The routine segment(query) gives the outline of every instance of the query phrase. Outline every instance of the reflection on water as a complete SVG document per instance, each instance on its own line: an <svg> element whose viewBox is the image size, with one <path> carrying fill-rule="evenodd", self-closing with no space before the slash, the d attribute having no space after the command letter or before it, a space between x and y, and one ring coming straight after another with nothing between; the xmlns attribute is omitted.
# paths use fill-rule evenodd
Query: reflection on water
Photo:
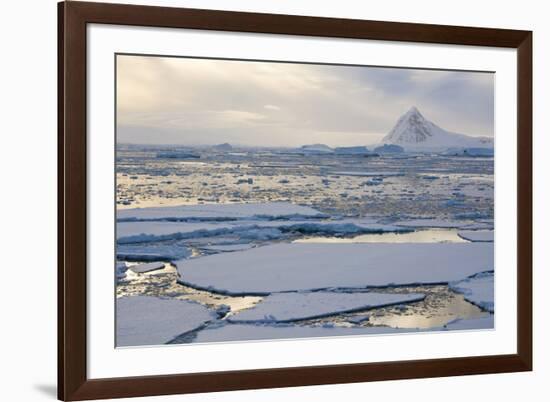
<svg viewBox="0 0 550 402"><path fill-rule="evenodd" d="M406 233L393 233L371 234L360 235L352 238L330 237L312 237L295 240L294 243L463 243L468 241L460 237L457 229L427 229Z"/></svg>
<svg viewBox="0 0 550 402"><path fill-rule="evenodd" d="M441 327L453 320L458 319L480 318L489 314L476 306L466 301L463 296L450 290L447 285L436 285L434 286L419 286L388 288L380 289L380 292L389 293L423 293L427 296L423 301L380 308L347 314L342 314L322 319L306 321L310 325L322 325L330 323L339 326L351 327L362 326L386 326L400 328L422 328Z"/></svg>

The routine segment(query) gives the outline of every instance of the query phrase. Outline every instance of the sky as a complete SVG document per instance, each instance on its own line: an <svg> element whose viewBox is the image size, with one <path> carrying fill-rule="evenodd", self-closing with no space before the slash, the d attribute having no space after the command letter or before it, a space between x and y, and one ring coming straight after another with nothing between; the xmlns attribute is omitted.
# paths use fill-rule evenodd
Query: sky
<svg viewBox="0 0 550 402"><path fill-rule="evenodd" d="M155 144L208 145L228 142L234 145L288 147L319 143L335 146L369 145L377 143L389 132L400 116L413 106L417 107L424 117L447 130L473 136L493 137L494 87L493 73L444 71L356 66L345 66L141 56L117 55L117 142L122 143Z"/></svg>

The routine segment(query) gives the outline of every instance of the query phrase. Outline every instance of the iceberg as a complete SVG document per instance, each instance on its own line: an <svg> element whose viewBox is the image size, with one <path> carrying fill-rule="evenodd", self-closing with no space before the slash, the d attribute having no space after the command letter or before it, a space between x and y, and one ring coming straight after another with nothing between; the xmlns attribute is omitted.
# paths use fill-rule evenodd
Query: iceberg
<svg viewBox="0 0 550 402"><path fill-rule="evenodd" d="M212 255L197 259L175 261L182 284L223 294L240 295L266 295L277 292L339 288L360 288L423 284L438 284L461 280L472 275L494 269L492 244L485 243L324 243L290 243L264 246L236 253Z"/></svg>
<svg viewBox="0 0 550 402"><path fill-rule="evenodd" d="M338 147L334 149L335 154L340 155L349 155L370 156L375 156L376 154L370 151L367 147L363 146L352 146L348 147Z"/></svg>
<svg viewBox="0 0 550 402"><path fill-rule="evenodd" d="M299 147L299 152L301 152L305 154L322 154L333 153L334 151L333 149L328 146L324 144L311 144L309 145L303 145L300 149Z"/></svg>
<svg viewBox="0 0 550 402"><path fill-rule="evenodd" d="M381 154L395 154L402 153L404 152L404 148L398 145L394 144L384 144L380 146L379 146L374 149L374 152Z"/></svg>

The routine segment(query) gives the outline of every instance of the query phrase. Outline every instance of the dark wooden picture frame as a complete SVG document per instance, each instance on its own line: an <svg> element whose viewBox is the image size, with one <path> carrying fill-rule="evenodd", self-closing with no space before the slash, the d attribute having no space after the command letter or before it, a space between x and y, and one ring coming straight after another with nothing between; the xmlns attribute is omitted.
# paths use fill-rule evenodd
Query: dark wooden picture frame
<svg viewBox="0 0 550 402"><path fill-rule="evenodd" d="M507 372L532 371L532 32L526 31L401 23L280 15L79 2L70 1L58 4L58 264L58 397L62 400L77 400L295 386ZM517 354L389 362L302 367L119 378L87 379L86 298L87 229L86 92L86 26L90 23L280 34L481 46L517 49L517 159L518 163L517 224L518 229L517 304Z"/></svg>

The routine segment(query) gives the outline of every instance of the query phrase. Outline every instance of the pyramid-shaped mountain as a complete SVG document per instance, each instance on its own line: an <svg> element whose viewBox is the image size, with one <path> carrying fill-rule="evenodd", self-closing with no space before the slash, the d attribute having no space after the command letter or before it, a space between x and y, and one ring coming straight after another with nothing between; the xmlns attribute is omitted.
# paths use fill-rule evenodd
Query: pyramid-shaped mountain
<svg viewBox="0 0 550 402"><path fill-rule="evenodd" d="M488 137L474 137L447 131L441 128L424 117L417 108L413 107L400 117L396 124L388 134L383 138L382 143L399 145L409 149L444 149L456 147L493 147L493 139Z"/></svg>

